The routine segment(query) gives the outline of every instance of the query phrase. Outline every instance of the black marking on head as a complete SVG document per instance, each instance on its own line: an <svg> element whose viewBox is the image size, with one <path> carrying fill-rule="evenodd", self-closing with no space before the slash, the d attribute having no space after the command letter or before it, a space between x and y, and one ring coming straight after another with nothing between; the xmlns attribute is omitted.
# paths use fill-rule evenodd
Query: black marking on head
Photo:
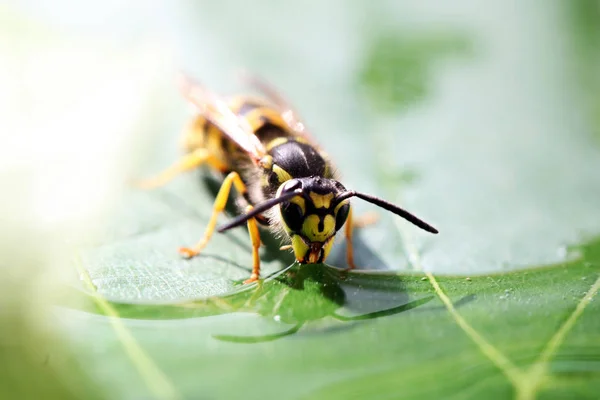
<svg viewBox="0 0 600 400"><path fill-rule="evenodd" d="M329 215L333 215L333 207L327 208L316 208L311 200L312 199L307 198L306 201L305 208L306 206L306 215L316 215L320 217L322 219L324 216Z"/></svg>
<svg viewBox="0 0 600 400"><path fill-rule="evenodd" d="M317 227L319 232L323 232L324 228L324 222L325 216L319 216L319 220L318 227Z"/></svg>
<svg viewBox="0 0 600 400"><path fill-rule="evenodd" d="M339 182L335 180L318 176L312 176L303 179L299 179L302 183L302 187L305 193L313 192L317 194L322 195L333 193L335 198L338 194L346 191L345 187Z"/></svg>
<svg viewBox="0 0 600 400"><path fill-rule="evenodd" d="M276 164L289 173L292 177L297 178L315 176L322 176L325 171L326 163L317 150L310 145L293 140L290 140L271 149L270 154Z"/></svg>

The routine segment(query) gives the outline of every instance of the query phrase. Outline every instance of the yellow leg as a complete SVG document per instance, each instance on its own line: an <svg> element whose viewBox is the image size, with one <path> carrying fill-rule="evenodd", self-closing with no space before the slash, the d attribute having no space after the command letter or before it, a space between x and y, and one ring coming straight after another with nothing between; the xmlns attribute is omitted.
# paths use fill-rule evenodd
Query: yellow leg
<svg viewBox="0 0 600 400"><path fill-rule="evenodd" d="M237 172L230 172L224 180L214 202L212 215L206 228L203 238L194 246L190 248L184 247L180 248L179 251L185 257L190 258L199 254L201 250L205 247L215 230L218 215L224 210L231 190L232 185L234 185L239 194L245 194L247 190L245 185Z"/></svg>
<svg viewBox="0 0 600 400"><path fill-rule="evenodd" d="M206 149L200 148L185 155L179 160L168 168L157 175L157 176L137 182L136 186L145 189L151 189L162 186L181 173L191 170L205 163L218 170L223 171L227 170L227 166L213 155Z"/></svg>
<svg viewBox="0 0 600 400"><path fill-rule="evenodd" d="M351 206L350 208L345 226L345 233L347 245L347 252L346 254L347 258L347 262L350 270L357 268L354 262L352 237L353 235L353 230L355 227L352 216L353 212Z"/></svg>
<svg viewBox="0 0 600 400"><path fill-rule="evenodd" d="M251 277L243 282L246 284L259 280L260 270L260 266L259 249L261 242L260 235L256 219L252 218L247 221L247 224L252 245L253 264L253 268L252 272ZM253 206L248 206L246 212L252 210Z"/></svg>

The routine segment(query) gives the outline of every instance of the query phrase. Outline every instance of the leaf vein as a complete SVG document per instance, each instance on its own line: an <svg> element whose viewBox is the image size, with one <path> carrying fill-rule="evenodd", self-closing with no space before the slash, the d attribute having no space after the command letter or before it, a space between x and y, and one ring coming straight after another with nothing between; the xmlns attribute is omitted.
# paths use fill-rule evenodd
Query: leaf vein
<svg viewBox="0 0 600 400"><path fill-rule="evenodd" d="M526 400L533 399L544 378L546 377L549 363L568 334L584 311L587 306L600 289L600 277L598 277L594 284L590 288L577 305L574 310L559 328L546 345L540 355L531 367L526 371L526 375L522 383L517 392L517 399Z"/></svg>
<svg viewBox="0 0 600 400"><path fill-rule="evenodd" d="M520 387L523 379L522 371L517 367L500 351L490 343L460 315L431 272L423 271L420 255L418 251L412 243L409 237L399 224L401 222L395 222L402 238L409 261L415 270L424 272L439 298L443 302L451 316L457 324L478 347L483 354L503 373L515 388Z"/></svg>
<svg viewBox="0 0 600 400"><path fill-rule="evenodd" d="M82 265L80 259L76 259L76 267L85 284L92 293L92 296L97 305L109 319L110 323L114 330L126 353L138 371L142 378L156 398L161 399L176 399L180 398L173 385L166 376L142 348L131 333L125 326L121 320L117 312L104 297L99 294L87 271Z"/></svg>

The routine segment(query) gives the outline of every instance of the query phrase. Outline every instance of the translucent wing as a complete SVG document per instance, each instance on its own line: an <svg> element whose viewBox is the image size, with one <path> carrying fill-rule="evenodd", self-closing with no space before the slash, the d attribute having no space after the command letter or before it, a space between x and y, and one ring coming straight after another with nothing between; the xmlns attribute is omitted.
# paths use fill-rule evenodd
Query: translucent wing
<svg viewBox="0 0 600 400"><path fill-rule="evenodd" d="M243 72L240 77L245 83L261 92L265 96L279 109L283 119L290 128L292 130L300 136L303 137L312 144L318 147L317 143L309 132L296 111L292 107L288 101L270 84L266 81L257 76L244 72Z"/></svg>
<svg viewBox="0 0 600 400"><path fill-rule="evenodd" d="M266 154L266 150L249 125L243 118L238 117L220 97L189 77L182 74L179 79L179 86L185 98L192 103L205 118L220 129L229 138L239 145L256 163Z"/></svg>

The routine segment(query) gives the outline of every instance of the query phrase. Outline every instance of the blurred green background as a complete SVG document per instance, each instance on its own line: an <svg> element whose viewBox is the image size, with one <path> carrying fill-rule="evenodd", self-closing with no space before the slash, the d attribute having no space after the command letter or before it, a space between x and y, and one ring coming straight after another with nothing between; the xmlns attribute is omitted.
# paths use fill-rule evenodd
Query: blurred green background
<svg viewBox="0 0 600 400"><path fill-rule="evenodd" d="M551 1L304 1L60 2L18 1L0 3L0 164L3 186L0 297L0 398L218 399L223 398L596 398L600 390L600 310L596 296L600 283L600 2L591 0ZM263 76L280 88L336 163L346 185L400 203L441 230L433 237L387 215L357 235L357 261L364 271L348 275L329 267L287 269L290 259L270 251L263 253L264 276L275 274L261 286L241 288L237 283L248 275L249 245L245 230L215 237L203 256L188 262L178 258L175 248L196 241L208 219L215 183L191 173L154 192L132 191L127 182L166 167L179 155L178 136L190 113L173 82L182 69L222 94L244 91L235 74L242 68ZM344 268L344 241L340 240L327 264ZM355 203L358 214L373 210L370 205Z"/></svg>

